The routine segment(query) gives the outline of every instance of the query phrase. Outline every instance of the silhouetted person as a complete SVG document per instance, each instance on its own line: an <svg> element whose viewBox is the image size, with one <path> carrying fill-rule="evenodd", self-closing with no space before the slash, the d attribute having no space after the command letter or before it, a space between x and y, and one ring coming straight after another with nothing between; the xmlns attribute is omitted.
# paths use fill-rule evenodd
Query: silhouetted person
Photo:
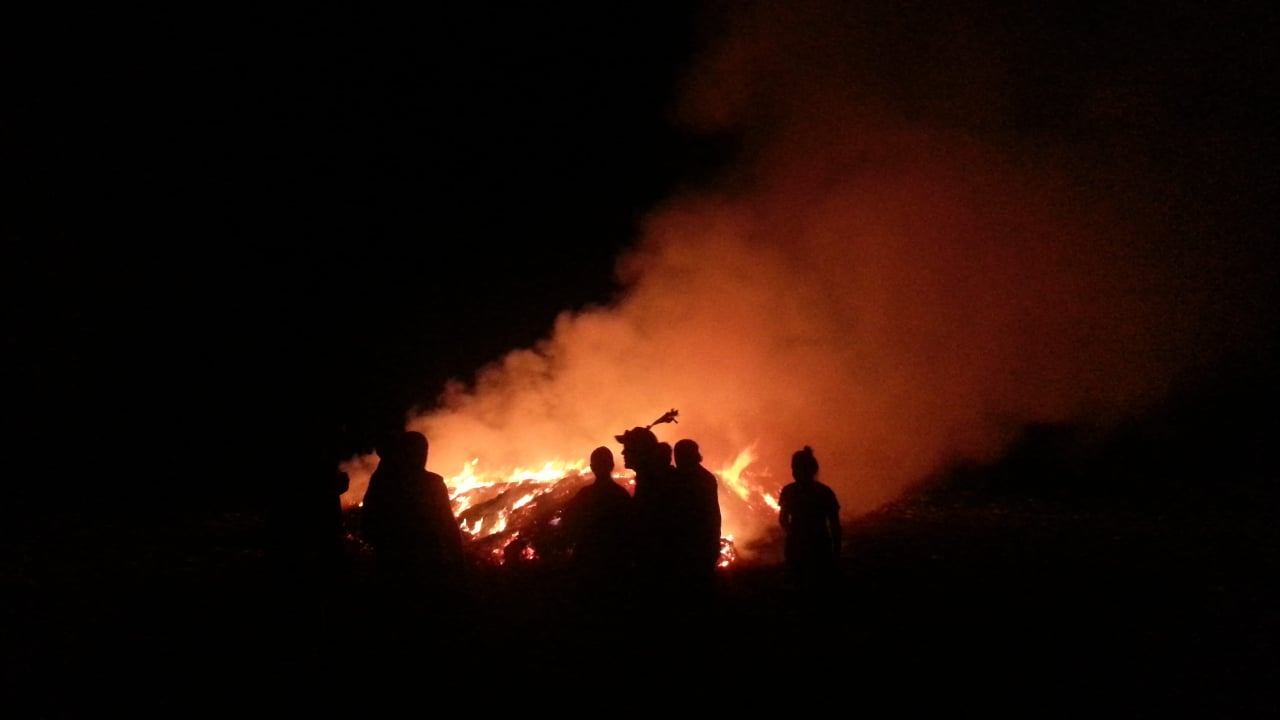
<svg viewBox="0 0 1280 720"><path fill-rule="evenodd" d="M268 525L271 592L269 598L272 656L285 659L295 668L327 668L339 662L349 648L342 630L349 620L353 576L348 565L346 530L344 526L341 496L347 489L348 477L339 467L344 447L341 425L325 412L318 412L275 432L271 472Z"/></svg>
<svg viewBox="0 0 1280 720"><path fill-rule="evenodd" d="M635 427L615 437L623 445L622 454L625 466L635 473L635 486L633 494L636 540L635 555L637 598L650 612L664 609L672 581L672 556L671 523L673 468L669 463L670 453L649 428Z"/></svg>
<svg viewBox="0 0 1280 720"><path fill-rule="evenodd" d="M782 488L779 499L779 522L785 534L784 559L790 577L801 592L820 591L829 588L837 573L842 541L842 531L837 497L830 487L817 480L819 465L810 447L806 446L793 454L791 462L793 481Z"/></svg>
<svg viewBox="0 0 1280 720"><path fill-rule="evenodd" d="M611 477L615 467L614 453L607 447L602 446L595 449L590 456L590 465L594 478L592 483L579 489L565 505L562 516L564 529L571 549L570 562L580 611L585 621L596 627L601 627L601 621L618 612L620 604L626 601L633 570L634 534L631 494Z"/></svg>
<svg viewBox="0 0 1280 720"><path fill-rule="evenodd" d="M672 445L664 441L659 441L656 446L654 462L656 467L666 467L669 473L674 467L673 459L674 453Z"/></svg>
<svg viewBox="0 0 1280 720"><path fill-rule="evenodd" d="M344 541L345 534L341 496L348 489L349 478L339 467L340 458L331 446L322 446L318 441L315 447L301 447L294 465L279 470L271 512L273 547L277 561L276 566L277 580L296 585L296 589L306 594L331 592L343 573Z"/></svg>
<svg viewBox="0 0 1280 720"><path fill-rule="evenodd" d="M720 554L721 523L722 519L718 496L718 481L714 474L703 466L698 444L693 439L682 439L674 445L674 467L672 490L672 533L674 570L679 587L684 589L693 601L705 603L713 599L716 580L716 570Z"/></svg>
<svg viewBox="0 0 1280 720"><path fill-rule="evenodd" d="M457 622L440 618L441 614L461 610L467 578L461 531L453 512L447 487L442 476L425 468L429 445L425 436L418 432L408 431L388 439L378 447L380 461L370 479L363 503L361 533L374 550L374 570L382 608L374 608L375 619L390 623L390 632L423 630L425 623Z"/></svg>
<svg viewBox="0 0 1280 720"><path fill-rule="evenodd" d="M621 453L625 467L634 473L634 489L633 496L639 523L650 520L649 516L662 500L670 484L670 463L663 459L670 456L663 448L652 431L642 427L636 427L614 437L623 445Z"/></svg>

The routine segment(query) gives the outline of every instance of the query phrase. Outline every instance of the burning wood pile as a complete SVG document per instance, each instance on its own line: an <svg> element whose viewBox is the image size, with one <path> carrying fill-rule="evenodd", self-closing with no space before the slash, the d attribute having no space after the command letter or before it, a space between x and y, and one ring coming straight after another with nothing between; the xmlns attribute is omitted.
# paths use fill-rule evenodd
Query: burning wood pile
<svg viewBox="0 0 1280 720"><path fill-rule="evenodd" d="M595 480L589 471L570 470L555 480L527 478L475 486L452 494L453 506L469 550L478 562L491 565L504 565L533 562L558 562L567 557L568 547L561 525L562 511L569 500L579 489ZM772 528L776 523L776 509L770 496L754 492L744 492L734 480L717 474L720 484L720 502L728 530L746 523ZM720 567L729 567L740 560L741 555L733 533L726 533L721 540ZM361 508L357 503L346 510L346 523L353 539L358 540ZM634 481L626 477L617 477L619 483L631 490Z"/></svg>
<svg viewBox="0 0 1280 720"><path fill-rule="evenodd" d="M475 561L493 566L527 563L554 564L568 558L569 544L561 523L564 507L579 490L595 480L591 470L583 462L547 464L538 469L517 470L499 478L477 475L471 465L453 477L446 477L454 513ZM753 537L776 528L777 504L773 494L766 491L758 478L751 478L747 470L755 458L751 449L743 450L728 467L714 473L719 486L718 497L723 520L719 567L728 567L740 561L742 548L738 533ZM359 540L360 502L347 505L347 522L352 538ZM635 481L630 470L613 473L616 481L634 495ZM648 426L676 421L677 411L671 410Z"/></svg>
<svg viewBox="0 0 1280 720"><path fill-rule="evenodd" d="M565 504L580 488L593 481L591 474L574 471L555 481L524 479L471 489L453 496L454 507L468 547L478 561L493 565L541 561L559 561L567 557L568 547L560 522ZM721 500L734 508L735 514L752 513L773 515L770 510L739 500L735 493L725 490L722 480ZM739 560L739 552L732 535L721 538L720 567L727 567ZM361 509L358 505L347 509L347 523L354 536L358 536Z"/></svg>

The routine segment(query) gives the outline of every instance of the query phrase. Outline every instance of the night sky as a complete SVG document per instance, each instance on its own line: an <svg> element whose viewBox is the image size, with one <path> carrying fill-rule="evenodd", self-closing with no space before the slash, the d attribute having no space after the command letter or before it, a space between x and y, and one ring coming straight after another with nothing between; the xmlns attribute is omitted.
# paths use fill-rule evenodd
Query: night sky
<svg viewBox="0 0 1280 720"><path fill-rule="evenodd" d="M399 421L407 405L432 401L443 384L544 335L560 311L611 297L615 256L634 239L640 215L676 183L714 164L715 149L669 123L680 68L690 56L693 16L679 4L647 3L588 16L578 9L495 7L393 11L322 7L300 16L283 10L167 9L144 13L103 9L67 16L30 12L6 26L4 90L5 265L8 377L14 448L92 447L82 468L135 469L154 454L179 463L188 452L255 452L279 427L297 422L294 404L316 401L361 430Z"/></svg>
<svg viewBox="0 0 1280 720"><path fill-rule="evenodd" d="M617 260L633 248L658 258L683 245L694 263L716 263L706 243L670 240L677 219L713 226L720 208L751 216L748 247L769 234L778 254L750 255L736 276L750 286L763 256L848 266L851 285L862 268L886 267L861 287L882 287L890 322L930 322L909 308L896 314L896 285L926 308L1009 303L1097 290L1097 304L1133 302L1135 320L1073 338L1102 347L1100 359L1031 378L1045 387L1113 371L1128 337L1136 354L1155 350L1150 372L1126 364L1116 375L1158 375L1156 386L1170 387L1188 375L1264 370L1273 354L1275 143L1275 10L1238 3L1151 3L1120 10L1108 3L962 4L805 2L786 12L750 4L646 3L597 9L495 6L404 11L323 7L297 13L177 7L148 14L102 9L64 17L34 12L5 23L2 136L7 427L14 467L37 486L52 458L95 496L128 487L173 489L179 473L204 495L243 494L248 469L291 456L315 430L343 423L360 436L399 422L412 405L430 406L446 383L549 337L560 313L610 305L626 285L645 289L643 262L617 276ZM1063 263L1062 287L997 290L984 300L938 275L981 273L1021 251L983 240L1011 216L1031 235L1067 216L1079 221L1063 237L1104 229L1095 242L1050 241L1049 263ZM925 240L903 255L833 253L815 239L852 226L890 235L954 222L974 233L976 245ZM1048 390L1031 403L1000 397L995 410L1053 419L1077 405L1070 394ZM862 223L842 189L853 181L867 204L910 219ZM1049 326L1048 313L1011 314L975 335ZM822 371L866 382L915 383L841 362ZM1030 352L1016 345L992 373L1054 353L1048 342ZM875 363L923 362L928 348L871 353ZM938 204L913 215L916 185L936 182ZM1009 207L1061 191L1072 200L1038 202L1030 214ZM1082 401L1125 394L1099 379ZM1016 284L1041 273L1002 270L988 277ZM990 218L966 216L971 198L990 200ZM865 329L864 294L842 306ZM991 395L976 389L945 401L984 403ZM902 275L916 253L932 275ZM1097 321L1096 308L1073 308L1072 320ZM1105 267L1119 258L1136 264L1132 274ZM1015 194L987 193L1035 177ZM1134 299L1153 287L1168 292L1157 300ZM974 186L952 194L955 174ZM655 393L656 415L674 403ZM1141 277L1131 288L1113 275Z"/></svg>

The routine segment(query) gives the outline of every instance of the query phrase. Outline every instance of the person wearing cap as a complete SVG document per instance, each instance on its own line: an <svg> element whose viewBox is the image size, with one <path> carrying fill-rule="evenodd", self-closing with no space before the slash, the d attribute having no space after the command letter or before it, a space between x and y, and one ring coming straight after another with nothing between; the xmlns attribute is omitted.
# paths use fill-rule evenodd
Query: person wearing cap
<svg viewBox="0 0 1280 720"><path fill-rule="evenodd" d="M661 460L661 445L655 434L647 427L635 427L614 437L622 446L621 454L624 462L624 467L635 472L635 481L634 498L640 503L645 503L662 492L662 486L667 478Z"/></svg>
<svg viewBox="0 0 1280 720"><path fill-rule="evenodd" d="M634 489L633 493L636 546L635 558L638 590L649 600L652 607L662 607L658 599L670 589L672 572L671 513L670 493L673 469L670 464L670 451L664 448L653 432L645 427L635 427L615 437L623 446L621 452L625 467L634 472Z"/></svg>

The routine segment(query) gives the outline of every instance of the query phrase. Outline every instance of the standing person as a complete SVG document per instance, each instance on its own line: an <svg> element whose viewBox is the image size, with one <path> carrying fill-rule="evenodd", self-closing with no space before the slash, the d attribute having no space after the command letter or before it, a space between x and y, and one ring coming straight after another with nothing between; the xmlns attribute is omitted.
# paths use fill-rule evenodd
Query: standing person
<svg viewBox="0 0 1280 720"><path fill-rule="evenodd" d="M307 436L297 449L300 462L281 471L276 478L270 511L271 549L277 561L276 580L295 586L290 588L305 597L333 597L345 577L344 567L345 533L341 496L349 489L349 477L340 469L342 442L341 429L324 428L328 433L316 432Z"/></svg>
<svg viewBox="0 0 1280 720"><path fill-rule="evenodd" d="M673 532L674 554L680 586L687 589L692 600L704 606L714 598L717 565L719 561L722 517L718 499L718 481L715 475L701 464L703 459L697 442L691 439L683 439L676 442L673 450L675 467L672 496L675 503Z"/></svg>
<svg viewBox="0 0 1280 720"><path fill-rule="evenodd" d="M280 642L279 650L297 667L324 668L341 661L349 649L341 628L349 613L353 578L347 565L345 532L341 496L349 487L349 477L339 467L344 446L341 426L323 427L324 413L317 413L299 436L288 445L290 452L280 456L292 464L278 469L271 487L268 526L270 544L268 548L274 586L271 628Z"/></svg>
<svg viewBox="0 0 1280 720"><path fill-rule="evenodd" d="M630 493L612 477L615 466L614 455L608 447L600 446L591 453L590 465L594 478L592 483L579 489L565 505L562 518L571 551L570 560L580 612L591 629L600 628L601 622L617 611L620 604L627 599L628 583L631 577L634 546L632 500Z"/></svg>
<svg viewBox="0 0 1280 720"><path fill-rule="evenodd" d="M643 536L636 539L643 544L657 536L664 535L663 527L666 523L664 507L671 483L671 475L669 461L670 453L648 428L636 427L614 437L622 444L621 452L625 468L634 471L634 494L637 530Z"/></svg>
<svg viewBox="0 0 1280 720"><path fill-rule="evenodd" d="M793 454L791 462L793 481L782 488L779 499L779 522L785 534L784 559L790 577L801 591L821 590L828 587L836 576L842 541L842 529L839 515L840 507L834 491L828 486L817 480L819 465L810 446L806 446Z"/></svg>
<svg viewBox="0 0 1280 720"><path fill-rule="evenodd" d="M671 501L672 469L669 464L670 452L664 448L652 431L644 427L635 427L614 438L621 442L624 466L635 473L633 500L635 539L635 573L639 600L643 605L641 612L648 617L665 608L665 599L671 585Z"/></svg>
<svg viewBox="0 0 1280 720"><path fill-rule="evenodd" d="M361 532L374 551L375 576L385 613L378 618L389 623L392 634L422 630L425 621L434 616L461 610L466 572L461 533L443 476L425 469L429 448L427 437L417 431L407 431L387 439L378 449L380 461L371 477L364 497Z"/></svg>

